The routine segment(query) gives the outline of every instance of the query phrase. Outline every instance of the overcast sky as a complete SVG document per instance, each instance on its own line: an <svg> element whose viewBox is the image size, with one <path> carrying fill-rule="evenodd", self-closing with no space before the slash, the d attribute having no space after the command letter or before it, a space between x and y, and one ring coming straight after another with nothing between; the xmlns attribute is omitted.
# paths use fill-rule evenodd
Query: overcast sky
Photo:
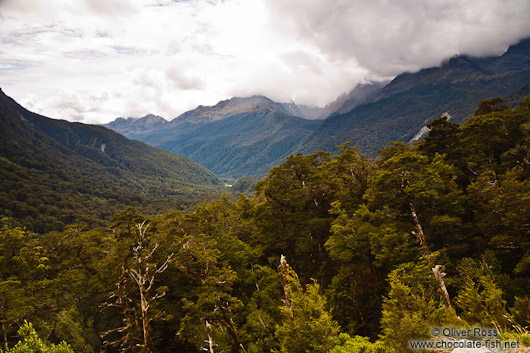
<svg viewBox="0 0 530 353"><path fill-rule="evenodd" d="M530 36L530 0L179 0L0 0L0 88L28 109L50 117L90 123L104 123L120 116L140 117L152 113L171 119L199 105L211 105L229 97L262 94L280 102L293 101L298 104L324 105L361 82L391 78L404 71L413 71L436 65L456 54L499 55L510 45Z"/></svg>

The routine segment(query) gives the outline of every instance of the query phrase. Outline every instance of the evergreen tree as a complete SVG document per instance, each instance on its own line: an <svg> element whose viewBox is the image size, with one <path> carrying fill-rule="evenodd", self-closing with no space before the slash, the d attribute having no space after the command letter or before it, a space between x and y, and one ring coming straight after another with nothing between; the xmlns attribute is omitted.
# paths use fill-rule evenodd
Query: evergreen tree
<svg viewBox="0 0 530 353"><path fill-rule="evenodd" d="M64 341L57 345L46 342L39 338L31 323L25 321L23 326L18 330L18 334L21 340L13 347L4 351L0 350L0 352L7 353L74 353L70 346Z"/></svg>
<svg viewBox="0 0 530 353"><path fill-rule="evenodd" d="M320 287L316 282L307 285L304 292L297 275L286 262L283 256L281 263L278 268L280 279L284 290L283 323L276 328L276 335L280 342L280 352L285 353L326 352L332 348L340 329L326 309L326 299L319 293Z"/></svg>

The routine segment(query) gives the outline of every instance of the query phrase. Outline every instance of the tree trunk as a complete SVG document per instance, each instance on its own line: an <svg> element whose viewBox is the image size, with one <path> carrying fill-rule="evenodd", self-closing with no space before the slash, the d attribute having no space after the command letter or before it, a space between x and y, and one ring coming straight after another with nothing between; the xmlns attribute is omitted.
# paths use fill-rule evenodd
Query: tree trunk
<svg viewBox="0 0 530 353"><path fill-rule="evenodd" d="M444 306L447 308L451 308L450 298L443 279L444 278L446 274L440 272L440 265L436 265L432 270L439 287L438 291L439 291L443 298L444 302Z"/></svg>
<svg viewBox="0 0 530 353"><path fill-rule="evenodd" d="M210 353L214 353L214 352L213 348L215 344L214 344L211 333L212 333L211 323L210 325L207 320L205 323L205 325L207 333L208 340L206 341L208 344L208 352Z"/></svg>
<svg viewBox="0 0 530 353"><path fill-rule="evenodd" d="M7 333L7 329L4 321L2 324L3 335L4 341L5 351L8 351L9 347L8 346Z"/></svg>
<svg viewBox="0 0 530 353"><path fill-rule="evenodd" d="M411 201L409 203L411 214L413 218L416 230L412 232L416 237L418 241L424 252L424 255L430 254L430 251L427 245L425 235L414 206Z"/></svg>
<svg viewBox="0 0 530 353"><path fill-rule="evenodd" d="M236 328L229 312L228 314L225 308L221 307L220 310L222 312L223 318L222 322L227 329L228 332L231 336L237 349L238 349L244 353L247 353L238 336Z"/></svg>
<svg viewBox="0 0 530 353"><path fill-rule="evenodd" d="M145 288L143 285L140 289L141 301L142 320L143 336L143 340L144 350L146 353L150 353L151 351L151 344L149 330L148 306L145 296Z"/></svg>
<svg viewBox="0 0 530 353"><path fill-rule="evenodd" d="M286 309L290 312L291 317L293 317L293 312L290 295L289 280L288 278L289 274L289 266L284 256L281 254L280 264L278 267L278 273L280 278L280 282L284 291L284 299L282 300L284 304Z"/></svg>

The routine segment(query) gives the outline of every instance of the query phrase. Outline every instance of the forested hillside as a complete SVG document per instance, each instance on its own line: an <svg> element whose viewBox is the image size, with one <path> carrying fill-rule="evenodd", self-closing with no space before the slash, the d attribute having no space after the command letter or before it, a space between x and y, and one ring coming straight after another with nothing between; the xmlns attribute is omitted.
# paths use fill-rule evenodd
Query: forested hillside
<svg viewBox="0 0 530 353"><path fill-rule="evenodd" d="M29 112L0 91L0 180L2 187L0 191L0 214L11 217L29 229L40 232L63 229L66 224L84 221L94 227L104 225L116 212L132 205L149 214L155 214L175 209L186 209L198 202L220 197L223 183L211 172L189 159L136 141L132 141L108 129L102 127L51 119Z"/></svg>
<svg viewBox="0 0 530 353"><path fill-rule="evenodd" d="M320 150L332 151L337 145L347 141L359 146L361 151L366 153L374 152L383 147L390 141L398 141L409 142L427 122L444 114L448 114L453 122L461 123L471 117L476 107L481 100L497 97L507 97L521 90L528 96L528 84L530 80L530 38L510 47L502 56L483 58L464 56L456 56L445 62L439 67L426 68L414 73L405 72L396 77L369 100L349 111L333 115L324 121L318 129L300 143L297 150L305 153Z"/></svg>
<svg viewBox="0 0 530 353"><path fill-rule="evenodd" d="M270 169L284 161L286 156L290 154L295 146L317 128L321 121L307 120L297 116L290 110L305 109L296 105L280 104L262 96L255 96L246 98L234 98L220 102L214 106L200 106L170 121L157 125L148 124L148 118L125 120L119 119L105 126L133 139L137 139L154 146L189 157L218 175L224 177L239 178L246 175L260 177L266 175Z"/></svg>
<svg viewBox="0 0 530 353"><path fill-rule="evenodd" d="M417 72L403 72L388 83L376 82L357 85L350 93L338 97L336 101L321 109L276 103L263 96L257 96L224 100L213 106L200 106L170 121L150 115L140 119L119 119L104 126L131 138L187 156L222 177L239 178L245 175L262 177L273 167L284 161L287 155L299 152L305 154L321 151L334 151L336 146L348 141L358 146L361 152L374 155L390 141L410 142L424 130L425 124L442 115L447 115L452 122L461 123L470 118L481 100L499 97L519 101L530 93L530 39L526 39L510 47L503 55L490 57L456 56L444 62L438 67L425 68ZM309 121L303 118L319 116L325 120Z"/></svg>
<svg viewBox="0 0 530 353"><path fill-rule="evenodd" d="M407 352L412 339L435 340L433 327L481 327L499 330L498 340L518 342L519 351L530 346L530 336L526 328L530 325L530 97L512 110L501 99L483 101L474 116L460 126L441 117L429 124L430 134L417 144L392 143L380 152L380 159L370 159L346 143L336 155L325 152L291 156L258 184L253 199L242 196L237 200L223 199L202 206L192 213L177 211L146 218L131 207L119 213L103 227L91 228L81 224L69 226L64 231L35 234L17 227L8 219L3 219L0 234L0 337L7 352L19 352L10 346L27 344L32 329L27 323L17 336L17 329L29 320L46 345L66 341L74 352L120 351L167 352Z"/></svg>

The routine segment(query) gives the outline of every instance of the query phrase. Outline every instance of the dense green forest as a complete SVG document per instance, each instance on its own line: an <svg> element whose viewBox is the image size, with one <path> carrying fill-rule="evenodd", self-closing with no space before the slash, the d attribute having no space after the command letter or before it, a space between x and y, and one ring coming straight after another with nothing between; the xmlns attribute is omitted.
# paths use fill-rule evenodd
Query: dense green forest
<svg viewBox="0 0 530 353"><path fill-rule="evenodd" d="M474 116L460 126L441 117L431 122L428 137L413 145L393 143L379 153L379 159L371 159L345 143L335 155L325 152L291 156L257 185L254 198L223 199L200 206L193 212L175 211L147 218L131 207L120 212L103 227L91 228L84 224L69 225L63 230L36 234L18 227L14 220L3 218L0 233L0 338L4 352L48 351L53 352L290 352L408 352L411 339L435 340L432 327L490 328L499 331L499 339L517 341L519 351L530 345L530 206L530 97L513 109L500 99L483 101Z"/></svg>
<svg viewBox="0 0 530 353"><path fill-rule="evenodd" d="M176 209L191 209L198 203L219 198L224 190L221 180L208 170L188 158L131 140L103 127L52 119L30 112L0 91L0 205L0 214L15 220L29 230L40 233L64 229L65 225L81 221L93 228L104 225L118 212L129 206L134 206L146 214L153 215Z"/></svg>

